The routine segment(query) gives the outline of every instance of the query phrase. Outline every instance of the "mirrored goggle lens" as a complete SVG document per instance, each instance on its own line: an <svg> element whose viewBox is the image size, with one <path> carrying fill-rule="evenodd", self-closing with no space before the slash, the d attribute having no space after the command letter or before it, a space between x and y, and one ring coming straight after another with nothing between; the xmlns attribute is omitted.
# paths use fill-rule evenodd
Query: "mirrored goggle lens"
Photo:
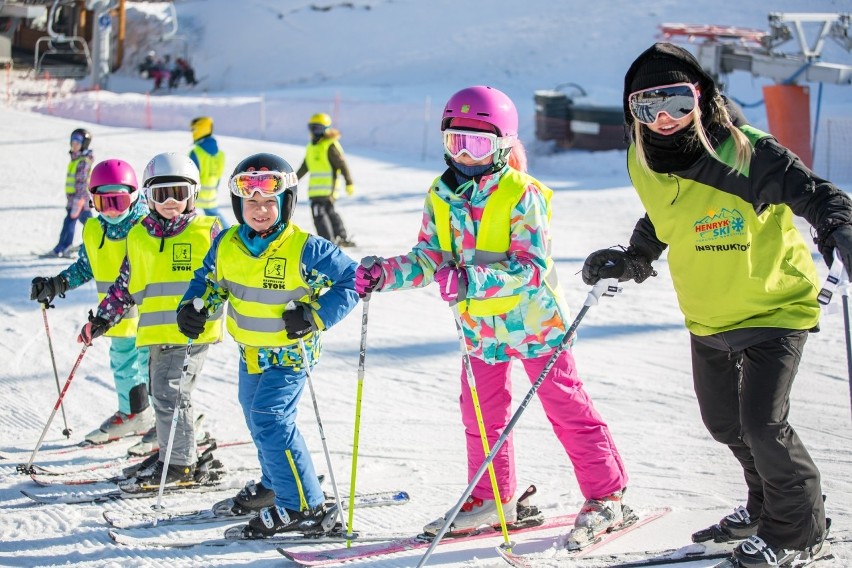
<svg viewBox="0 0 852 568"><path fill-rule="evenodd" d="M457 159L462 153L466 153L475 160L479 160L491 155L498 150L498 139L496 135L492 134L466 131L446 130L444 133L444 145L445 149L450 156Z"/></svg>
<svg viewBox="0 0 852 568"><path fill-rule="evenodd" d="M180 202L187 199L192 195L193 187L188 183L181 183L177 184L170 184L156 185L149 187L149 198L154 202L160 204L165 204L169 199Z"/></svg>
<svg viewBox="0 0 852 568"><path fill-rule="evenodd" d="M83 143L84 139L84 137L80 135L76 135L71 136L70 141L71 142L76 142Z"/></svg>
<svg viewBox="0 0 852 568"><path fill-rule="evenodd" d="M298 182L298 178L295 173L291 172L265 171L247 172L240 173L232 177L229 182L229 187L232 193L243 198L247 198L257 193L267 196L274 196L279 194L289 187L297 186Z"/></svg>
<svg viewBox="0 0 852 568"><path fill-rule="evenodd" d="M311 133L316 136L321 136L327 131L327 127L321 124L312 123L308 125L308 128Z"/></svg>
<svg viewBox="0 0 852 568"><path fill-rule="evenodd" d="M101 187L95 192L91 193L93 205L98 212L105 213L122 213L128 210L131 204L132 198L130 194L126 192L114 193L100 193Z"/></svg>
<svg viewBox="0 0 852 568"><path fill-rule="evenodd" d="M664 112L674 119L681 119L694 111L697 103L697 95L692 84L679 84L649 89L632 93L629 98L631 112L637 120L648 125L654 123L660 113Z"/></svg>

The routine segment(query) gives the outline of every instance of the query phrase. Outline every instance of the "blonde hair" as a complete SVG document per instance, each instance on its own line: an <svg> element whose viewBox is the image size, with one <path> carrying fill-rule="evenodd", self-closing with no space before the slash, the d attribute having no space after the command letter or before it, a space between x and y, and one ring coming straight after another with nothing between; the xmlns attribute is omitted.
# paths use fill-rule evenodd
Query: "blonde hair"
<svg viewBox="0 0 852 568"><path fill-rule="evenodd" d="M524 146L519 139L515 139L507 160L507 164L514 169L521 172L527 172L527 158Z"/></svg>
<svg viewBox="0 0 852 568"><path fill-rule="evenodd" d="M731 135L735 148L735 158L734 163L731 167L731 172L742 172L746 171L750 163L753 151L748 139L732 122L730 115L721 97L717 94L710 104L711 115L710 122L724 125ZM703 126L700 106L696 106L695 110L692 115L693 137L688 143L699 144L714 158L719 161L723 161L713 147ZM648 163L641 132L642 123L634 118L632 135L637 158L642 168L651 173L653 173Z"/></svg>

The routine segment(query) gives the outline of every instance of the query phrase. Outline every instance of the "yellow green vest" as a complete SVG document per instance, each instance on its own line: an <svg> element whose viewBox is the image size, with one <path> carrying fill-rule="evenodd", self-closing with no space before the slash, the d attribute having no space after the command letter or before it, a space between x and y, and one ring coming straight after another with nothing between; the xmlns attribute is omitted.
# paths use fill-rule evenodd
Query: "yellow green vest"
<svg viewBox="0 0 852 568"><path fill-rule="evenodd" d="M209 154L201 145L196 144L193 149L199 164L200 180L200 187L196 201L196 207L200 209L211 209L217 207L218 199L218 183L224 171L225 159L224 152L220 151L214 155Z"/></svg>
<svg viewBox="0 0 852 568"><path fill-rule="evenodd" d="M77 167L82 157L82 156L71 160L68 166L66 176L66 183L65 190L66 194L74 194L76 191L76 175Z"/></svg>
<svg viewBox="0 0 852 568"><path fill-rule="evenodd" d="M96 285L99 302L104 299L108 290L118 277L120 268L126 254L126 238L116 239L104 238L104 230L97 218L89 218L84 226L82 238ZM139 316L137 307L133 306L124 316L119 323L108 330L105 335L109 337L132 337L136 335Z"/></svg>
<svg viewBox="0 0 852 568"><path fill-rule="evenodd" d="M301 270L303 250L309 235L291 222L259 257L254 257L245 247L237 233L238 226L231 227L219 243L216 261L216 282L229 293L226 320L227 330L239 344L250 347L277 347L297 344L298 340L287 339L282 316L286 306L290 301L310 302L313 298Z"/></svg>
<svg viewBox="0 0 852 568"><path fill-rule="evenodd" d="M308 190L308 195L309 199L332 196L334 189L333 185L334 181L334 173L331 165L328 159L328 148L334 144L342 155L342 149L336 139L324 138L314 144L308 144L306 150L305 163L310 174Z"/></svg>
<svg viewBox="0 0 852 568"><path fill-rule="evenodd" d="M128 288L139 309L139 321L137 333L137 346L187 344L187 338L179 330L176 323L177 308L196 269L201 267L203 260L211 245L211 229L219 218L213 217L196 216L180 234L172 237L166 237L160 253L162 239L150 235L141 222L130 230L127 240L127 251L130 267L130 277ZM214 343L222 338L221 311L210 317L196 343Z"/></svg>
<svg viewBox="0 0 852 568"><path fill-rule="evenodd" d="M628 151L628 170L639 197L653 225L658 239L669 246L667 257L674 286L687 328L695 335L705 336L740 328L771 327L795 329L810 329L818 323L820 312L816 299L820 287L816 271L808 246L795 226L790 208L783 204L768 205L758 216L752 204L737 196L703 183L674 175L654 173L640 166L632 144ZM733 139L729 138L716 150L721 159L730 167L735 161ZM744 125L741 129L753 145L768 134Z"/></svg>
<svg viewBox="0 0 852 568"><path fill-rule="evenodd" d="M486 265L508 259L511 236L511 213L522 197L529 184L534 184L544 196L547 204L547 217L549 222L551 214L550 203L553 191L531 176L510 168L500 179L496 190L489 195L477 230L474 265ZM504 314L515 308L520 302L520 295L485 299L469 299L459 304L460 310L468 312L471 316L484 317ZM434 189L430 193L439 245L446 261L452 259L452 240L449 204L438 196ZM559 299L563 296L558 282L552 259L548 250L547 267L543 280ZM433 184L433 189L438 182L439 178Z"/></svg>

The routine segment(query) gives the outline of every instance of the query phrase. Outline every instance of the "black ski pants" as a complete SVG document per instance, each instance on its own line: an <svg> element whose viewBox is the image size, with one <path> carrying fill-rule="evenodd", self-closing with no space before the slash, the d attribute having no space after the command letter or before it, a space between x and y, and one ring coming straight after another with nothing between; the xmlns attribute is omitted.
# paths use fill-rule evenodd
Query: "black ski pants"
<svg viewBox="0 0 852 568"><path fill-rule="evenodd" d="M715 440L727 445L742 466L748 490L747 510L752 518L759 518L758 535L772 546L801 550L818 542L825 531L825 515L818 470L800 439L788 421L791 389L809 331L774 330L782 335L768 339L756 329L750 336L754 343L746 341L744 345L731 344L725 334L706 337L691 336L693 380L703 422ZM739 334L734 337L740 340L749 337Z"/></svg>
<svg viewBox="0 0 852 568"><path fill-rule="evenodd" d="M317 198L311 200L311 210L316 230L318 236L325 238L333 243L337 242L338 238L342 240L348 240L345 227L341 218L334 208L334 201L330 198Z"/></svg>

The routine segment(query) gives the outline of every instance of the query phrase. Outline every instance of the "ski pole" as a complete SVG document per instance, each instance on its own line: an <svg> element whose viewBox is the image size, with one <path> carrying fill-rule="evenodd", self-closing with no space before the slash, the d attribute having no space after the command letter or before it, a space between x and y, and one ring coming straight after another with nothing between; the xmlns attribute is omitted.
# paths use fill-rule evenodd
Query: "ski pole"
<svg viewBox="0 0 852 568"><path fill-rule="evenodd" d="M167 476L178 418L182 403L183 388L188 376L188 370L191 360L191 350L193 343L193 339L189 338L187 343L181 376L178 386L178 390L175 403L163 466L158 493L157 501L151 508L158 511L164 510L161 503ZM200 313L204 306L204 301L200 298L194 298L192 302L193 308ZM152 524L155 528L159 519L155 516Z"/></svg>
<svg viewBox="0 0 852 568"><path fill-rule="evenodd" d="M40 448L44 440L46 434L56 414L80 364L88 347L85 343L75 363L72 368L64 386L60 393L57 401L54 407L39 439L27 464L18 464L17 471L24 474L33 474L32 465L36 455Z"/></svg>
<svg viewBox="0 0 852 568"><path fill-rule="evenodd" d="M362 401L363 384L365 372L365 365L368 317L370 294L363 299L363 306L357 379L357 388L355 412L353 452L351 470L349 502L347 528L349 529L346 534L347 540L347 548L351 547L351 538L355 536L352 532L354 520L356 485L356 477L359 443L360 417Z"/></svg>
<svg viewBox="0 0 852 568"><path fill-rule="evenodd" d="M307 382L311 396L317 423L322 443L327 465L337 506L337 510L335 515L335 519L339 516L343 521L342 503L339 494L333 470L330 456L317 402L312 380L312 374L310 366L310 361L304 341L301 337L299 341L306 372ZM347 535L352 533L348 527L344 527Z"/></svg>
<svg viewBox="0 0 852 568"><path fill-rule="evenodd" d="M474 376L469 353L465 339L458 303L454 303L450 306L454 317L463 358L463 365L469 390L477 421L481 441L483 448L483 455L487 456L490 452L489 446ZM488 464L488 470L502 533L506 547L511 551L511 544L501 498L492 459Z"/></svg>
<svg viewBox="0 0 852 568"><path fill-rule="evenodd" d="M46 332L51 360L58 394L62 391L61 390L56 362L52 343L52 339L48 322L47 309L50 303L46 301L41 304L44 324ZM64 427L62 434L69 438L72 431L68 426L66 415L64 409L64 404L60 404Z"/></svg>
<svg viewBox="0 0 852 568"><path fill-rule="evenodd" d="M493 447L471 480L457 504L448 514L443 526L439 532L433 539L429 547L418 564L418 568L423 567L445 534L465 502L509 435L562 352L570 341L583 318L591 306L596 305L601 296L613 296L621 290L615 278L599 280L590 290L582 308L566 332L562 341L556 348L543 369L540 375L518 407L501 435L496 441Z"/></svg>

